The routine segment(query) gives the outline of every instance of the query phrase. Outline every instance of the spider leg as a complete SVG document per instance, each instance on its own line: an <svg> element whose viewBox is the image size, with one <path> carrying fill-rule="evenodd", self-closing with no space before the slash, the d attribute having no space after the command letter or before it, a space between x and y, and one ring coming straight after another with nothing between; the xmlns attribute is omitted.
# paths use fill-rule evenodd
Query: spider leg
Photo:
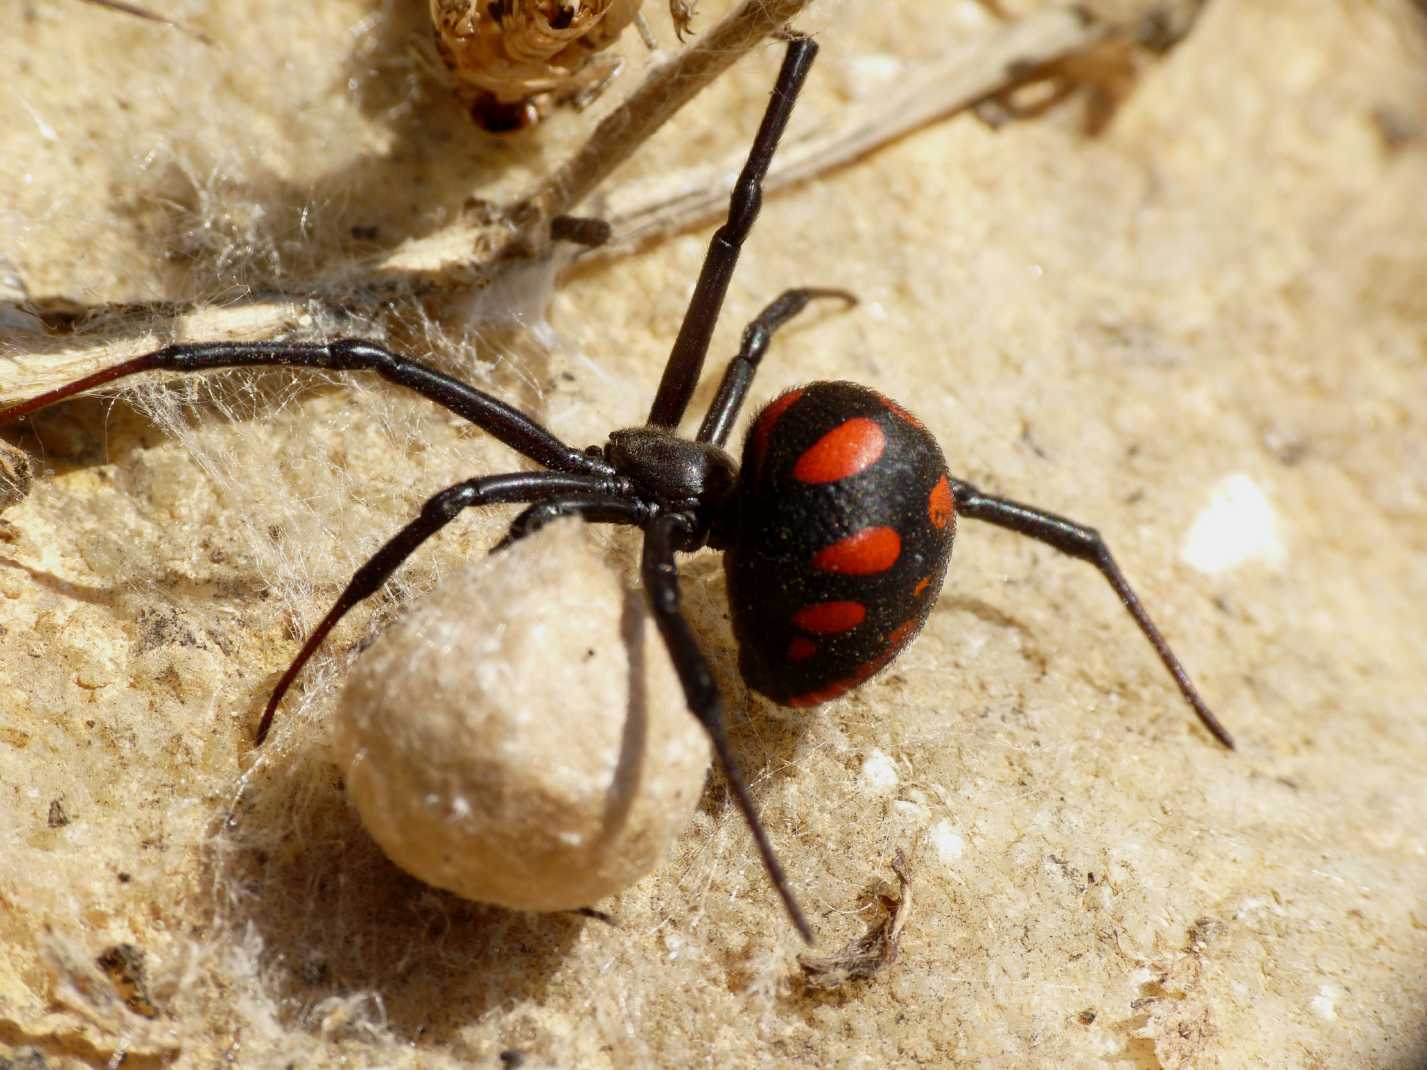
<svg viewBox="0 0 1427 1070"><path fill-rule="evenodd" d="M255 744L261 746L267 737L276 710L292 683L335 625L353 606L375 593L406 559L464 510L471 507L538 500L566 494L607 490L607 482L596 477L551 472L521 472L479 477L453 485L428 499L419 516L400 530L357 570L334 605L312 632L273 690L256 733Z"/></svg>
<svg viewBox="0 0 1427 1070"><path fill-rule="evenodd" d="M689 709L707 732L734 799L755 840L766 871L797 930L810 945L813 941L811 930L787 882L786 876L760 821L728 743L722 698L707 662L681 611L681 599L674 552L691 530L690 520L680 514L664 514L647 525L640 569L651 609L682 685Z"/></svg>
<svg viewBox="0 0 1427 1070"><path fill-rule="evenodd" d="M684 319L665 368L647 421L651 426L671 428L678 424L697 384L717 320L742 247L758 215L762 197L762 183L819 46L811 39L799 36L791 39L768 105L744 167L733 188L727 220L713 236Z"/></svg>
<svg viewBox="0 0 1427 1070"><path fill-rule="evenodd" d="M533 534L554 520L568 516L577 516L590 523L626 524L643 527L653 517L653 510L645 504L625 498L593 495L594 496L562 497L532 505L517 515L505 535L489 552L494 554Z"/></svg>
<svg viewBox="0 0 1427 1070"><path fill-rule="evenodd" d="M131 375L149 371L195 372L223 368L263 366L307 367L341 371L368 370L413 391L475 424L518 452L544 466L557 471L608 474L610 468L600 459L568 446L523 413L495 397L420 362L403 358L376 344L356 339L345 339L324 343L266 342L244 343L231 342L180 344L135 357L0 411L1 425L88 390Z"/></svg>
<svg viewBox="0 0 1427 1070"><path fill-rule="evenodd" d="M1233 738L1200 697L1187 673L1150 617L1113 558L1107 544L1096 530L1041 509L983 493L968 483L953 479L951 483L958 514L988 522L1041 541L1063 553L1095 565L1113 588L1175 681L1182 694L1208 731L1228 749L1235 749Z"/></svg>
<svg viewBox="0 0 1427 1070"><path fill-rule="evenodd" d="M819 298L837 298L851 305L858 303L855 295L841 289L827 288L799 288L786 291L773 301L745 328L738 353L728 366L714 400L705 416L696 440L723 446L745 400L755 373L770 344L776 330L798 314L811 300Z"/></svg>

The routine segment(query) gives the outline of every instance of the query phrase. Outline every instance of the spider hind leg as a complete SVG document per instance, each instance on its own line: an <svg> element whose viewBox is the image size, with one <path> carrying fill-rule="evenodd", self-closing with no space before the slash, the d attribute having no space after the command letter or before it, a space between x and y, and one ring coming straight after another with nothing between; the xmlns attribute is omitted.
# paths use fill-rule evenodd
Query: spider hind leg
<svg viewBox="0 0 1427 1070"><path fill-rule="evenodd" d="M673 512L655 519L646 530L641 569L650 607L686 695L687 706L707 732L733 798L754 839L767 874L795 927L806 942L813 944L812 931L788 883L786 875L759 818L728 741L723 702L711 669L682 613L678 576L674 556L691 527L689 519Z"/></svg>

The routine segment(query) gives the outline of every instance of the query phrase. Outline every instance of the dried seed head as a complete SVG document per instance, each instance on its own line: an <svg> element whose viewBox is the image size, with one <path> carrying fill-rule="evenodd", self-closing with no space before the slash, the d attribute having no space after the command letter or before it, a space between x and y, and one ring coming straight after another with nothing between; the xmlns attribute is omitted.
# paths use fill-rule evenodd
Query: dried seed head
<svg viewBox="0 0 1427 1070"><path fill-rule="evenodd" d="M437 49L478 115L494 106L518 115L537 94L557 92L581 93L607 73L586 69L591 56L612 44L637 15L642 0L430 0ZM524 125L520 119L512 119L513 125Z"/></svg>

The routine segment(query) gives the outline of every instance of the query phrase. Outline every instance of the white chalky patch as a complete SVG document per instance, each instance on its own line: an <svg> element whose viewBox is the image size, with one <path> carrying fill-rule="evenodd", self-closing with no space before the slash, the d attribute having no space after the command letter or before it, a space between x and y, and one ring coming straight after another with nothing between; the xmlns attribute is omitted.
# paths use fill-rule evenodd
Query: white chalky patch
<svg viewBox="0 0 1427 1070"><path fill-rule="evenodd" d="M879 749L874 749L864 761L861 767L861 775L864 782L871 788L878 791L890 790L900 782L893 760L885 753Z"/></svg>
<svg viewBox="0 0 1427 1070"><path fill-rule="evenodd" d="M868 53L851 58L844 66L844 84L854 98L865 98L875 93L884 91L887 86L892 84L905 73L905 63L897 57L886 53Z"/></svg>
<svg viewBox="0 0 1427 1070"><path fill-rule="evenodd" d="M936 823L929 831L929 838L940 860L945 864L951 864L960 860L964 854L965 842L960 833L946 819Z"/></svg>
<svg viewBox="0 0 1427 1070"><path fill-rule="evenodd" d="M1336 1007L1337 1001L1341 994L1341 990L1336 985L1326 984L1319 987L1318 993L1310 1002L1310 1006L1315 1015L1324 1020L1331 1021L1337 1018Z"/></svg>
<svg viewBox="0 0 1427 1070"><path fill-rule="evenodd" d="M927 815L927 809L924 804L914 801L899 799L892 803L892 811L900 817L922 824Z"/></svg>
<svg viewBox="0 0 1427 1070"><path fill-rule="evenodd" d="M1287 554L1278 529L1277 515L1264 493L1251 477L1244 474L1232 474L1219 481L1210 492L1209 501L1194 520L1181 545L1180 557L1183 562L1206 574L1218 574L1255 559L1274 565L1282 564Z"/></svg>

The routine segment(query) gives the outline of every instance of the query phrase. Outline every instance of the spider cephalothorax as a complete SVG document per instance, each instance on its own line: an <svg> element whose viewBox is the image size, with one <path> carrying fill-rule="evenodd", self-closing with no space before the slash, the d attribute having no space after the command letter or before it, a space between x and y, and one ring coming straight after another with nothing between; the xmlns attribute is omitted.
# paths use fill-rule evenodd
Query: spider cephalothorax
<svg viewBox="0 0 1427 1070"><path fill-rule="evenodd" d="M473 422L542 469L474 477L439 492L355 574L336 603L312 632L272 693L256 735L262 744L278 705L306 662L346 611L378 590L403 561L468 507L524 503L497 550L563 515L643 529L642 576L653 614L682 684L689 708L707 731L735 801L749 825L770 878L801 934L811 936L751 801L726 739L723 703L709 666L682 614L675 555L709 546L723 551L742 671L750 685L779 703L802 707L826 702L878 673L910 641L928 617L946 569L958 517L982 520L1029 536L1094 565L1114 589L1207 729L1225 746L1233 745L1136 597L1098 532L1043 510L987 494L951 475L933 437L912 414L871 389L846 382L814 383L784 393L763 409L752 425L739 468L723 448L774 332L815 298L853 299L836 289L792 289L775 300L750 324L694 440L674 433L694 392L737 257L758 213L764 176L817 49L812 40L793 36L750 156L734 187L728 218L715 234L645 426L615 431L604 445L579 451L503 401L430 367L364 341L183 344L137 357L0 411L2 424L96 386L148 370L197 371L228 367L275 365L375 372Z"/></svg>

